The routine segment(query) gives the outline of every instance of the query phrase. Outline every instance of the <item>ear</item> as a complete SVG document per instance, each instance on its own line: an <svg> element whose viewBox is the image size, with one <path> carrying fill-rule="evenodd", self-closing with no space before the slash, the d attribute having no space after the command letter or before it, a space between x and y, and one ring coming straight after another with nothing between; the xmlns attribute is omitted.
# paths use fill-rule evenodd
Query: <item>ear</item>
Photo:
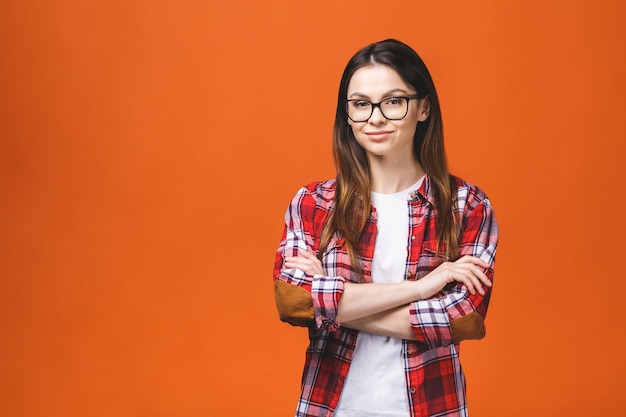
<svg viewBox="0 0 626 417"><path fill-rule="evenodd" d="M429 116L431 107L430 104L430 100L428 96L427 96L419 101L418 118L418 122L423 122L427 120Z"/></svg>

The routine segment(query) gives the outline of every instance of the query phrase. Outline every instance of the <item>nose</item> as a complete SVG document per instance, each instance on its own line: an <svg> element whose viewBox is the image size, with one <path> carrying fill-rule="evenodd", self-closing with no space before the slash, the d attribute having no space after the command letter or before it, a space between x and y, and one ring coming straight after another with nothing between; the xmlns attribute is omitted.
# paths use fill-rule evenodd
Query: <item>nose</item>
<svg viewBox="0 0 626 417"><path fill-rule="evenodd" d="M380 124L386 122L386 119L382 113L382 112L379 105L378 106L374 106L373 111L368 121L369 123L376 124Z"/></svg>

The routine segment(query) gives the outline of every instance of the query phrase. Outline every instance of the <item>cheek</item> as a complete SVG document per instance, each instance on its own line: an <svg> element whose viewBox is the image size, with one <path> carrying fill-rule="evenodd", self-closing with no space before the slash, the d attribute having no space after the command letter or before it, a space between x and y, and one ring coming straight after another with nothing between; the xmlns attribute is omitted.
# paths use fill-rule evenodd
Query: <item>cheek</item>
<svg viewBox="0 0 626 417"><path fill-rule="evenodd" d="M417 106L411 105L407 113L406 117L401 120L408 122L412 122L417 123L418 119L419 119L419 115L421 111L419 107Z"/></svg>
<svg viewBox="0 0 626 417"><path fill-rule="evenodd" d="M410 118L408 114L406 118L402 120L398 127L402 129L403 131L408 132L412 135L414 134L418 124L418 121L416 115L412 114Z"/></svg>
<svg viewBox="0 0 626 417"><path fill-rule="evenodd" d="M416 125L420 122L420 114L424 114L422 113L417 111L417 109L410 112L409 113L406 118L407 122L410 122Z"/></svg>
<svg viewBox="0 0 626 417"><path fill-rule="evenodd" d="M354 128L354 125L352 128L353 139L361 148L365 147L367 143L364 137L363 138L363 134L359 134L359 130Z"/></svg>
<svg viewBox="0 0 626 417"><path fill-rule="evenodd" d="M355 124L354 126L353 122L349 121L348 123L350 127L350 130L353 136L358 139L358 131L359 133L358 124L355 128Z"/></svg>

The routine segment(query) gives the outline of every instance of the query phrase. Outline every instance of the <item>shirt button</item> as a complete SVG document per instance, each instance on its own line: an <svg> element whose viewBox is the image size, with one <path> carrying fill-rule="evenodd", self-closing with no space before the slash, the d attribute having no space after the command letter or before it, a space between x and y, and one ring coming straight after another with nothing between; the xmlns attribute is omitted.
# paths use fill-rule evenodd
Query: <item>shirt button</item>
<svg viewBox="0 0 626 417"><path fill-rule="evenodd" d="M413 214L411 215L416 215L417 214L417 210L415 209L413 209L411 213Z"/></svg>
<svg viewBox="0 0 626 417"><path fill-rule="evenodd" d="M410 277L412 275L411 271L407 271L406 274L407 277Z"/></svg>
<svg viewBox="0 0 626 417"><path fill-rule="evenodd" d="M416 390L414 389L416 388L411 387L410 390L409 390L411 394L414 394Z"/></svg>
<svg viewBox="0 0 626 417"><path fill-rule="evenodd" d="M416 239L415 235L412 235L411 238L411 240L415 240Z"/></svg>
<svg viewBox="0 0 626 417"><path fill-rule="evenodd" d="M407 354L412 354L412 349L408 348L407 350Z"/></svg>

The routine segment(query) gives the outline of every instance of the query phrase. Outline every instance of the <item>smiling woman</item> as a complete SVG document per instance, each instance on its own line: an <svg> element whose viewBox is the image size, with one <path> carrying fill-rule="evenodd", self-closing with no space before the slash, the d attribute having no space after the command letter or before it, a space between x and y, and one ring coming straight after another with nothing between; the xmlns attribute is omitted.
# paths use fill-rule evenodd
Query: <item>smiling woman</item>
<svg viewBox="0 0 626 417"><path fill-rule="evenodd" d="M364 47L350 60L342 77L338 98L333 143L337 179L307 185L295 195L285 217L285 230L277 252L274 275L276 303L282 320L309 328L310 345L307 351L302 390L296 416L372 417L377 416L467 416L465 380L459 361L459 342L468 339L480 339L485 335L484 319L490 298L498 234L496 221L489 200L479 188L449 174L444 151L441 115L436 90L424 63L412 49L399 41L387 40Z"/></svg>
<svg viewBox="0 0 626 417"><path fill-rule="evenodd" d="M370 164L389 164L412 167L417 170L412 177L402 176L397 178L410 183L422 176L423 172L412 151L413 137L418 123L427 120L429 109L427 98L418 98L415 91L405 83L397 72L387 65L374 64L358 69L351 78L348 89L347 114L356 141L366 150ZM386 192L393 192L411 184L389 184L392 188ZM384 184L372 184L372 190L384 192L381 188ZM412 159L416 162L405 165L403 160ZM372 176L371 180L383 180L378 176ZM372 98L379 101L375 103L370 102Z"/></svg>

